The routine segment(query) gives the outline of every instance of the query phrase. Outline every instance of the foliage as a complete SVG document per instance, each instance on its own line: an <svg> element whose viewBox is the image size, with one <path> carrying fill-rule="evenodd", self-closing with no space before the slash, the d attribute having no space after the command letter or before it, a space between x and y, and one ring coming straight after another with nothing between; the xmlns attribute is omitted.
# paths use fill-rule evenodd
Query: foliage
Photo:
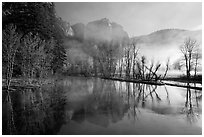
<svg viewBox="0 0 204 137"><path fill-rule="evenodd" d="M14 23L17 27L17 31L23 33L24 36L30 32L35 33L33 34L38 33L45 38L49 38L51 36L53 27L52 21L55 16L54 5L53 3L30 2L17 2L19 3L13 2L4 2L2 5L3 14L2 19L3 30L7 24Z"/></svg>
<svg viewBox="0 0 204 137"><path fill-rule="evenodd" d="M10 52L10 48L6 48L12 45L10 44L16 45L15 40L11 35L10 38L3 36L3 64L9 61L13 62L12 67L25 77L28 78L42 77L43 76L42 72L47 74L53 74L50 72L57 72L58 68L60 70L63 68L64 62L66 59L66 53L64 48L63 41L65 39L65 35L63 23L61 19L57 17L55 11L55 7L53 3L45 2L17 2L19 3L11 2L4 2L2 5L2 25L3 31L7 31L8 26L12 24L15 28L12 35L18 35L19 42L19 46L15 46L15 54L12 53L12 59L5 56ZM3 70L5 70L5 66Z"/></svg>
<svg viewBox="0 0 204 137"><path fill-rule="evenodd" d="M19 47L20 43L20 34L16 33L16 26L12 24L9 24L5 30L3 30L2 40L3 38L2 44L3 54L3 58L2 60L4 64L3 74L6 74L6 85L8 89L10 85L13 73L13 69L14 65L16 52L18 47Z"/></svg>

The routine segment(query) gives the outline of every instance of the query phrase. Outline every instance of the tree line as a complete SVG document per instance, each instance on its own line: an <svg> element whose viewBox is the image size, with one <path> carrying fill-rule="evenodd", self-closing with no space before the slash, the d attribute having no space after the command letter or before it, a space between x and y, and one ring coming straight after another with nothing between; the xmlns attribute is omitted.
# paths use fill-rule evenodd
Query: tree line
<svg viewBox="0 0 204 137"><path fill-rule="evenodd" d="M152 80L156 81L160 79L165 78L170 67L169 60L169 58L167 61L165 65L165 70L163 75L158 75L157 73L161 66L162 66L160 62L156 62L152 61L149 65L147 58L145 56L141 55L140 50L137 44L137 41L133 41L129 39L123 39L125 40L119 42L111 41L99 41L101 42L91 40L89 41L84 41L85 46L84 52L88 54L90 58L89 59L78 62L70 63L68 61L67 70L67 74L71 75L94 76L96 77L111 78L117 77L118 78L136 79L143 80Z"/></svg>
<svg viewBox="0 0 204 137"><path fill-rule="evenodd" d="M95 54L90 54L91 57L90 60L83 61L73 64L69 64L67 70L68 75L74 74L86 76L92 76L110 78L116 77L119 78L135 79L139 80L156 81L160 80L165 79L168 74L168 71L171 69L170 58L167 58L166 63L162 64L159 62L154 62L154 60L150 61L145 56L141 54L140 49L137 44L137 41L128 40L128 41L114 45L113 42L99 42L99 43L91 41L89 43L86 41L89 45L95 45L85 49ZM201 58L201 54L200 50L199 45L195 39L189 37L185 39L183 43L180 47L181 58L179 60L179 67L186 69L186 78L189 79L197 76L199 61ZM163 74L159 73L162 69Z"/></svg>
<svg viewBox="0 0 204 137"><path fill-rule="evenodd" d="M2 64L3 76L6 80L6 85L9 87L13 76L21 76L26 79L27 83L31 78L45 78L49 75L53 75L62 71L63 66L66 58L66 54L65 49L63 44L63 40L65 37L62 24L62 20L56 16L55 7L53 3L45 2L23 2L11 3L4 2L2 5Z"/></svg>

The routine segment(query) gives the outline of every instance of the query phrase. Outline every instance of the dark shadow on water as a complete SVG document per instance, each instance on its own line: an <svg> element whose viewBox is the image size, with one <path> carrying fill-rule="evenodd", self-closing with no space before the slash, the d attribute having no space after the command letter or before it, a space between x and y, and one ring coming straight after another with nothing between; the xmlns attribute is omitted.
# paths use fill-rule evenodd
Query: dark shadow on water
<svg viewBox="0 0 204 137"><path fill-rule="evenodd" d="M54 86L44 89L18 89L14 92L10 92L10 93L3 92L3 98L5 95L6 99L3 102L3 120L2 124L3 130L2 134L56 134L59 130L61 126L61 125L65 123L65 114L64 107L66 103L66 100L63 92L60 88L55 85Z"/></svg>

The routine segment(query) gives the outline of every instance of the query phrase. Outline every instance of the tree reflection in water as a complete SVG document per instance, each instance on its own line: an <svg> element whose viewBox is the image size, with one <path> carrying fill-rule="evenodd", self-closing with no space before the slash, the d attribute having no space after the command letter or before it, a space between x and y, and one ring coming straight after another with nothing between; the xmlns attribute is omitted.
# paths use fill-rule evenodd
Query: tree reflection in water
<svg viewBox="0 0 204 137"><path fill-rule="evenodd" d="M117 93L115 85L113 81L101 80L95 80L93 85L93 89L92 94L86 95L83 100L77 101L79 102L74 101L69 103L68 109L70 109L67 111L72 111L72 119L70 120L73 120L77 122L82 122L87 121L93 124L99 125L105 127L106 127L111 123L109 122L114 123L122 119L124 115L125 112L127 112L128 108L127 104L122 100L124 100L122 96L121 97L119 93Z"/></svg>
<svg viewBox="0 0 204 137"><path fill-rule="evenodd" d="M3 126L3 134L58 134L61 129L62 125L72 125L73 123L80 123L86 122L106 128L110 125L122 121L126 118L130 121L136 123L143 116L143 112L154 113L165 115L175 114L177 115L181 113L177 112L173 112L171 108L175 107L170 105L175 102L172 102L171 98L173 95L168 91L169 87L163 86L150 85L139 83L120 82L93 78L93 79L70 78L58 82L54 84L46 85L42 88L30 89L16 89L16 91L7 93L3 91ZM184 114L186 114L188 121L193 122L195 121L195 117L199 116L201 110L200 101L202 97L202 92L194 90L195 94L192 95L192 91L188 88L186 93L185 108ZM191 98L195 96L195 98Z"/></svg>
<svg viewBox="0 0 204 137"><path fill-rule="evenodd" d="M3 102L3 134L56 134L64 122L64 107L66 102L65 97L62 90L58 86L54 85L55 86L51 86L41 89L22 89L18 89L14 92L8 92L8 93L3 91L3 97L6 96L6 98Z"/></svg>
<svg viewBox="0 0 204 137"><path fill-rule="evenodd" d="M155 103L157 103L159 104L162 100L156 90L157 89L157 85L150 85L139 83L133 83L132 88L132 93L130 90L130 83L126 83L126 87L128 98L128 105L130 108L130 112L128 113L132 113L132 116L135 122L136 118L138 121L138 113L141 114L140 109L150 109L159 113L160 110L159 109ZM169 95L167 89L166 90L167 96L167 100L169 100ZM130 102L131 99L132 105Z"/></svg>
<svg viewBox="0 0 204 137"><path fill-rule="evenodd" d="M2 120L3 121L2 125L4 129L5 128L8 130L5 133L8 134L8 133L12 134L16 134L16 128L14 120L14 115L13 106L10 94L10 92L5 92L8 94L3 94L3 96L5 99L6 100L2 100L4 105L1 107L3 107L2 109L4 110L2 114L4 116ZM3 133L4 135L4 130L3 129Z"/></svg>
<svg viewBox="0 0 204 137"><path fill-rule="evenodd" d="M202 98L202 93L199 97L197 91L198 90L194 90L195 96L193 99L192 94L193 90L189 88L188 87L186 93L186 97L185 106L183 112L186 113L186 117L188 122L191 124L197 122L197 121L199 117L199 111L201 111L199 107L199 102L198 100ZM190 86L189 82L188 84L187 82L187 86ZM196 102L193 102L194 101Z"/></svg>

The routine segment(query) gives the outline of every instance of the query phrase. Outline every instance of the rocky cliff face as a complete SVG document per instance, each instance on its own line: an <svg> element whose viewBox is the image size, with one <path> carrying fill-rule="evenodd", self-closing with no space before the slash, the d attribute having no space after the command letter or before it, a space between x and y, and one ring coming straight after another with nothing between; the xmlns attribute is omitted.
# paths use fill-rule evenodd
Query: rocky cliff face
<svg viewBox="0 0 204 137"><path fill-rule="evenodd" d="M74 34L74 37L81 41L85 40L84 39L85 29L85 25L82 23L79 23L75 24L71 26L73 30Z"/></svg>
<svg viewBox="0 0 204 137"><path fill-rule="evenodd" d="M129 38L127 32L124 31L122 26L116 23L110 21L109 19L103 18L103 19L90 22L86 25L85 25L82 23L78 23L71 26L69 23L64 23L64 25L63 25L65 29L64 31L66 35L66 36L74 38L80 41L89 40L96 42L119 42L119 43L125 40L128 41Z"/></svg>
<svg viewBox="0 0 204 137"><path fill-rule="evenodd" d="M90 39L96 41L109 41L107 42L114 41L119 41L119 42L125 39L128 39L128 35L119 24L111 22L110 21L110 20L105 18L100 20L90 22L86 25L85 34L85 39L89 40Z"/></svg>
<svg viewBox="0 0 204 137"><path fill-rule="evenodd" d="M66 26L66 28L65 32L66 36L74 36L74 33L72 28L70 24L68 23L64 25Z"/></svg>

